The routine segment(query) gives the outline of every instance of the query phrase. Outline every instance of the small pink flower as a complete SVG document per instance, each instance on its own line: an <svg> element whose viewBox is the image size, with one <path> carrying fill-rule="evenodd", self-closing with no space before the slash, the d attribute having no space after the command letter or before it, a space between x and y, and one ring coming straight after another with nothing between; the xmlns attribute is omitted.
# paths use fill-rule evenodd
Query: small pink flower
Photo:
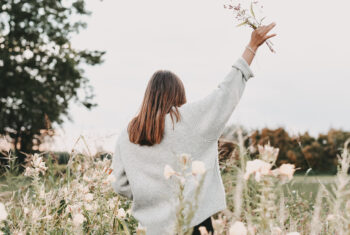
<svg viewBox="0 0 350 235"><path fill-rule="evenodd" d="M239 11L241 8L240 2L238 5L234 7L234 10Z"/></svg>

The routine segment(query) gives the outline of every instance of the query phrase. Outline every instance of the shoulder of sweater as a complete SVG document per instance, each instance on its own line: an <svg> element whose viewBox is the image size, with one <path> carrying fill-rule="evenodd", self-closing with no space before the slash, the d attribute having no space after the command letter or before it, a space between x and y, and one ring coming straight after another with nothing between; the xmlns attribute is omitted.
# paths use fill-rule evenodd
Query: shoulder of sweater
<svg viewBox="0 0 350 235"><path fill-rule="evenodd" d="M117 135L116 144L116 146L120 144L123 140L126 140L124 139L129 137L128 136L127 128L124 127Z"/></svg>

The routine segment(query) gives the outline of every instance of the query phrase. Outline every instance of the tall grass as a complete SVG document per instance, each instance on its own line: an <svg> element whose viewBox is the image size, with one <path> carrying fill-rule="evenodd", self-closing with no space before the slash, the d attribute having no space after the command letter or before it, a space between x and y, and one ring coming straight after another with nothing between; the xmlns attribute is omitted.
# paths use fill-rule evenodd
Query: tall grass
<svg viewBox="0 0 350 235"><path fill-rule="evenodd" d="M57 172L49 159L45 161L41 155L37 154L32 155L24 173L16 177L27 181L20 182L13 177L13 168L10 164L3 178L0 200L6 207L1 213L7 216L0 221L0 233L5 234L132 234L137 231L137 221L130 215L130 201L115 194L110 184L114 179L109 169L111 162L109 158L100 159L89 154L84 155L73 150L67 164L63 172ZM9 186L15 182L19 183L15 188L8 191ZM15 157L9 153L10 162L15 162Z"/></svg>
<svg viewBox="0 0 350 235"><path fill-rule="evenodd" d="M114 193L110 183L114 180L110 170L111 155L102 159L89 153L83 154L73 150L70 155L68 163L63 169L57 170L57 165L37 154L28 156L30 160L24 174L19 174L14 155L9 153L9 164L0 184L0 234L147 234L147 228L141 226L131 213L131 201ZM250 154L254 149L244 147L245 136L238 130L237 134L239 138L233 143L238 147L225 162L221 162L222 175L227 197L228 208L212 217L215 234L243 235L264 234L282 235L287 234L310 234L314 235L333 234L350 234L350 179L348 175L350 165L349 140L344 144L342 153L338 157L338 172L330 188L320 181L315 201L303 197L303 192L291 188L294 183L293 173L297 169L287 164L277 167L275 163L279 150L269 145L259 146L258 159L251 159ZM201 188L206 170L202 163L191 159L189 155L183 153L179 158L183 168L178 172L167 166L164 170L164 178L175 178L179 189L177 197L174 234L189 235L194 231L189 225L199 206L196 199ZM197 178L198 182L193 201L188 201L183 195L188 176ZM209 234L205 229L201 228L201 234Z"/></svg>
<svg viewBox="0 0 350 235"><path fill-rule="evenodd" d="M339 161L337 174L333 183L328 188L320 179L316 200L307 200L311 197L305 197L302 191L291 190L295 180L287 177L276 174L279 168L274 165L268 170L264 169L265 165L263 163L261 169L257 170L261 174L256 178L250 176L248 180L244 180L242 176L249 171L246 165L253 162L249 155L250 149L254 149L252 146L246 149L243 144L247 136L243 136L238 129L238 137L234 144L238 147L228 160L222 163L223 177L227 195L228 206L229 212L224 211L215 216L219 218L213 224L218 224L217 228L218 234L298 234L349 234L350 228L350 179L348 175L350 165L349 140L344 144L342 154L338 157ZM274 150L270 146L266 145L259 152L259 159L267 163L268 148L271 154ZM239 153L239 158L237 159L236 153Z"/></svg>

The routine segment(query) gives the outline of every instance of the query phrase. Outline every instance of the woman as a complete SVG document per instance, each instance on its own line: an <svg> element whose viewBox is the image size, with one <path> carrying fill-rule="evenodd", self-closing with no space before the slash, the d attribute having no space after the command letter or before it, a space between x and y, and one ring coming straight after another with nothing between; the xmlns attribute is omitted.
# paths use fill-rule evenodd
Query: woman
<svg viewBox="0 0 350 235"><path fill-rule="evenodd" d="M245 87L246 82L254 75L249 67L259 46L276 34L266 35L274 27L275 23L266 26L262 26L253 31L248 45L245 49L242 56L233 64L231 69L222 82L207 96L195 102L187 103L184 88L180 79L173 72L161 70L154 73L148 84L139 114L133 118L127 127L123 129L118 139L112 163L112 168L117 180L113 183L113 187L116 192L133 200L132 207L132 214L147 231L146 235L154 235L173 234L176 218L176 214L174 205L177 196L170 179L166 180L163 173L165 165L175 166L179 163L177 156L183 153L190 154L192 160L198 160L204 162L206 169L205 178L198 199L198 207L190 224L190 228L194 228L193 234L200 234L198 228L203 225L209 233L214 231L210 220L212 215L226 208L225 192L219 169L218 158L218 149L217 142L224 129L225 125L239 101ZM185 198L193 198L194 190L197 185L188 183L185 187Z"/></svg>

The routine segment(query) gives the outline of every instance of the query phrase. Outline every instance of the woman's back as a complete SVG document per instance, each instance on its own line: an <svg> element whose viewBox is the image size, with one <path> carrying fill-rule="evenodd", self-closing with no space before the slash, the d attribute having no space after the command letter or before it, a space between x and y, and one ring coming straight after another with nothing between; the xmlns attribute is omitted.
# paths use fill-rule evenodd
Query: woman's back
<svg viewBox="0 0 350 235"><path fill-rule="evenodd" d="M246 81L254 75L243 58L239 58L225 78L212 93L200 100L190 103L186 103L178 108L181 115L181 120L173 124L169 112L166 116L164 136L160 144L156 144L152 146L140 145L130 142L126 127L118 138L112 167L117 179L113 186L117 192L133 200L132 214L143 226L147 227L147 234L153 235L164 234L173 234L176 214L175 209L177 194L175 181L165 179L163 171L166 164L170 165L176 170L180 170L178 157L183 153L190 154L192 159L202 161L207 169L198 202L198 208L191 222L190 227L195 226L217 212L226 208L225 192L220 173L218 161L218 147L217 142L227 121L238 103L244 89ZM185 198L192 201L196 186L193 180L186 181L185 192Z"/></svg>
<svg viewBox="0 0 350 235"><path fill-rule="evenodd" d="M190 154L193 160L198 160L203 161L207 169L206 178L202 187L202 194L199 195L198 210L190 226L194 226L213 214L226 208L225 193L218 167L217 154L217 142L213 141L206 141L200 138L187 124L185 118L181 121L175 124L173 129L170 116L167 115L165 121L165 130L162 142L153 146L142 146L134 144L129 141L126 129L121 133L119 138L116 153L119 153L129 185L125 195L130 195L133 201L132 214L143 226L147 227L147 234L172 234L173 228L167 225L174 225L176 212L175 207L177 196L177 191L176 182L171 178L167 180L164 176L164 167L166 164L171 165L176 171L180 171L178 156L183 153ZM188 180L185 186L185 197L189 200L193 201L194 190L196 186L193 180ZM182 110L180 107L180 114Z"/></svg>

